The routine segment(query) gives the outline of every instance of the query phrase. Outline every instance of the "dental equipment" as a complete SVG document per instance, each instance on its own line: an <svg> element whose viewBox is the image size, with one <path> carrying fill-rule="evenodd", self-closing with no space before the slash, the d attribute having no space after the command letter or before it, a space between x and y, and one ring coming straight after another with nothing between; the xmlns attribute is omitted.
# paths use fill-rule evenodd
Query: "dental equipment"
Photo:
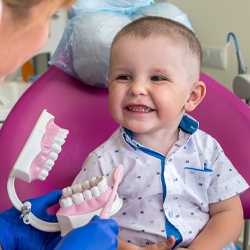
<svg viewBox="0 0 250 250"><path fill-rule="evenodd" d="M234 93L242 99L244 99L247 105L250 105L250 74L240 74L235 77L233 81L233 89Z"/></svg>
<svg viewBox="0 0 250 250"><path fill-rule="evenodd" d="M242 99L246 99L245 100L248 105L250 105L250 75L248 74L247 73L247 67L245 67L243 61L241 53L239 46L238 40L236 36L233 32L231 32L227 34L226 45L229 46L230 44L230 37L232 36L234 40L236 49L236 53L238 62L238 75L234 78L233 83L233 90L236 95Z"/></svg>
<svg viewBox="0 0 250 250"><path fill-rule="evenodd" d="M233 32L229 32L227 36L226 42L226 46L229 47L230 43L230 38L232 35L235 45L236 49L236 53L238 62L238 74L245 74L247 73L247 69L244 65L240 49L237 37L236 36Z"/></svg>
<svg viewBox="0 0 250 250"><path fill-rule="evenodd" d="M44 181L47 177L58 157L69 131L61 128L54 123L54 116L49 113L45 110L43 110L34 127L15 164L9 175L7 187L9 197L14 206L21 212L20 218L26 224L30 224L39 230L51 232L61 231L61 235L63 236L73 229L84 225L88 223L94 215L100 215L107 202L112 198L112 201L108 203L110 205L109 212L106 217L108 217L119 211L123 203L115 189L115 195L113 190L108 185L105 177L94 177L90 180L74 186L62 189L62 196L59 202L60 208L56 214L59 223L52 223L43 221L36 217L31 211L32 204L28 201L22 204L16 193L14 182L16 178L29 183L35 180L40 180ZM114 173L119 176L119 182L121 182L123 165L119 165L114 169ZM118 185L114 177L114 186Z"/></svg>
<svg viewBox="0 0 250 250"><path fill-rule="evenodd" d="M112 190L108 185L107 180L104 176L94 177L92 179L81 184L78 184L71 187L64 188L62 197L60 201L60 208L56 214L61 230L61 236L65 235L73 229L84 225L88 223L94 215L98 215L102 218L108 218L118 212L122 206L123 202L118 196L117 191L118 185L122 179L123 169L123 165L118 165L114 170L109 173L109 175L113 176L113 184L114 186Z"/></svg>
<svg viewBox="0 0 250 250"><path fill-rule="evenodd" d="M115 199L116 193L119 185L122 179L123 171L123 169L122 165L118 165L114 171L113 176L114 185L111 193L108 199L101 212L100 217L103 218L109 218L110 211L112 207L112 204Z"/></svg>

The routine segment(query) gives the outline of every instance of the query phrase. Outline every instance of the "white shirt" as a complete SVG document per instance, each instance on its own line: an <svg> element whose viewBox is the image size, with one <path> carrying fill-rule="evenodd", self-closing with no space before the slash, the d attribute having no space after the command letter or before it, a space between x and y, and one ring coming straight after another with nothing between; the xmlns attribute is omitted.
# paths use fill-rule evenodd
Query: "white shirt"
<svg viewBox="0 0 250 250"><path fill-rule="evenodd" d="M243 178L237 171L226 156L217 141L203 131L197 129L199 123L185 114L180 124L179 139L166 156L142 146L132 139L129 131L121 127L105 142L89 155L81 171L75 180L74 184L83 182L95 176L106 175L121 162L124 168L123 179L118 189L118 194L123 200L123 205L120 211L111 218L116 220L120 227L119 237L124 240L140 246L144 246L165 240L169 235L175 235L181 243L177 246L188 246L209 220L209 204L229 198L241 193L249 187Z"/></svg>

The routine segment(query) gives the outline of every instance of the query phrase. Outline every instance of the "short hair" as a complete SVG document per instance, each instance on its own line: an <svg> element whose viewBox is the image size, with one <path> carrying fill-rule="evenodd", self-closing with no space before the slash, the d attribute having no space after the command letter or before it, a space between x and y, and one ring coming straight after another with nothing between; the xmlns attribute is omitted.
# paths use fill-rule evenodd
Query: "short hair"
<svg viewBox="0 0 250 250"><path fill-rule="evenodd" d="M120 38L126 36L131 36L144 39L144 38L164 36L169 38L173 40L177 44L178 44L184 48L187 55L186 59L191 61L190 66L190 75L193 75L195 81L199 80L202 57L201 46L194 32L188 28L184 25L178 22L164 17L154 16L146 16L135 20L123 27L116 35L113 40L111 47L111 54L113 47Z"/></svg>

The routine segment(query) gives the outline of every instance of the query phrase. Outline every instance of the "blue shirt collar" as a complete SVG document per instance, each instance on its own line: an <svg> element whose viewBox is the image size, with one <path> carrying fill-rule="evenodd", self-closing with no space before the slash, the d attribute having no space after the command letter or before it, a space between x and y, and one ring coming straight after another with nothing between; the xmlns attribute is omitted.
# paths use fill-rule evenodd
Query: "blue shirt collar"
<svg viewBox="0 0 250 250"><path fill-rule="evenodd" d="M195 119L190 116L186 114L185 113L179 125L179 128L186 132L186 133L193 134L199 127L199 123Z"/></svg>
<svg viewBox="0 0 250 250"><path fill-rule="evenodd" d="M199 128L199 124L198 121L197 121L189 115L188 114L184 114L182 119L179 125L180 130L181 129L185 132L189 134L193 134ZM131 133L129 129L125 128L123 129L125 130L124 139L128 142L125 137L128 137L127 140L128 138L131 142L136 144L131 135Z"/></svg>

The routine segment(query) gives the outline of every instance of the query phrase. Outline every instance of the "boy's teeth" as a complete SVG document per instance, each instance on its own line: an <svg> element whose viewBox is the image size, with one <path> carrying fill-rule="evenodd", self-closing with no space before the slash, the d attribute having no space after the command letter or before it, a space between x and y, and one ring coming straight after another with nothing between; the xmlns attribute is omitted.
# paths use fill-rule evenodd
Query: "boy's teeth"
<svg viewBox="0 0 250 250"><path fill-rule="evenodd" d="M77 204L82 203L84 200L83 194L81 193L76 193L78 194L73 194L72 197L73 202Z"/></svg>
<svg viewBox="0 0 250 250"><path fill-rule="evenodd" d="M90 185L89 181L85 181L82 185L83 189L86 190L90 189L91 186Z"/></svg>
<svg viewBox="0 0 250 250"><path fill-rule="evenodd" d="M73 203L73 202L71 198L70 197L66 197L66 198L60 200L60 206L63 207L68 207L74 204Z"/></svg>
<svg viewBox="0 0 250 250"><path fill-rule="evenodd" d="M82 193L85 200L88 200L92 198L92 195L90 190L86 190Z"/></svg>
<svg viewBox="0 0 250 250"><path fill-rule="evenodd" d="M134 107L130 106L129 108L128 106L129 110L134 111L144 112L148 112L152 109L149 108L143 107Z"/></svg>
<svg viewBox="0 0 250 250"><path fill-rule="evenodd" d="M93 196L94 197L98 197L100 194L100 192L97 186L95 186L91 188L91 193Z"/></svg>
<svg viewBox="0 0 250 250"><path fill-rule="evenodd" d="M74 194L79 193L83 191L82 185L80 184L76 184L78 185L74 185L72 188L73 193L76 193Z"/></svg>

